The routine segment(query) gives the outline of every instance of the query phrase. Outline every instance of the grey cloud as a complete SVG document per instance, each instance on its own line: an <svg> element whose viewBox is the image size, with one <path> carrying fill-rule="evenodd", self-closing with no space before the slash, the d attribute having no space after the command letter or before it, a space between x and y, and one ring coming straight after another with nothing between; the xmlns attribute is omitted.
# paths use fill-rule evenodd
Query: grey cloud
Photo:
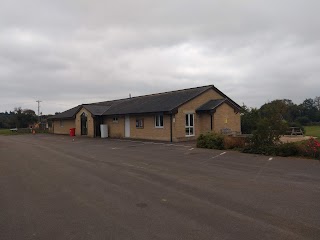
<svg viewBox="0 0 320 240"><path fill-rule="evenodd" d="M307 98L319 95L319 66L320 46L318 10L320 6L319 1L254 1L250 0L208 1L149 1L145 0L133 1L104 1L90 0L48 1L33 0L24 2L13 0L2 2L0 10L1 19L0 24L0 111L10 110L18 106L36 108L35 100L42 99L43 113L54 113L81 103L99 101L127 97L129 93L137 95L210 84L214 84L232 98L241 104L243 102L250 106L258 106L269 100L277 98L289 98L298 103Z"/></svg>

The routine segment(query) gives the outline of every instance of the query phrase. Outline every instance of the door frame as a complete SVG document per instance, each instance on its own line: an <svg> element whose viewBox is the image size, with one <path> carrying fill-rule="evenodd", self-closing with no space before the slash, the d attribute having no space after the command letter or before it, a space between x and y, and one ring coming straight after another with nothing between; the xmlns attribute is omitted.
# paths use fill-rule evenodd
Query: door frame
<svg viewBox="0 0 320 240"><path fill-rule="evenodd" d="M130 138L130 117L129 115L125 115L125 122L124 126L125 124L124 128L126 129L124 129L125 133L125 138Z"/></svg>
<svg viewBox="0 0 320 240"><path fill-rule="evenodd" d="M81 135L88 135L88 118L86 114L85 113L84 111L80 116L81 131ZM85 123L85 127L84 125Z"/></svg>

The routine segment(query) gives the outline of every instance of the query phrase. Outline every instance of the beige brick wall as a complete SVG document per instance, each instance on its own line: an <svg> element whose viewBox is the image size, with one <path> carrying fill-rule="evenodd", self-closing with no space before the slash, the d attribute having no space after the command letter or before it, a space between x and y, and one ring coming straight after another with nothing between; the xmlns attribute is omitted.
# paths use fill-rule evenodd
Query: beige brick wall
<svg viewBox="0 0 320 240"><path fill-rule="evenodd" d="M206 133L211 131L211 116L207 113L203 113L199 114L195 113L195 110L202 105L210 100L219 99L224 98L212 89L211 89L192 100L181 106L178 110L178 112L175 116L175 121L173 125L173 141L179 141L194 140L202 133ZM224 104L219 107L214 115L213 120L213 130L219 133L221 128L229 128L233 131L241 132L240 114L234 113L234 109L227 104ZM194 113L194 130L195 136L189 137L185 137L185 115L188 113ZM226 124L225 121L226 117L228 119Z"/></svg>
<svg viewBox="0 0 320 240"><path fill-rule="evenodd" d="M199 128L200 133L206 133L211 132L211 117L209 113L203 113L199 114L198 118L200 122L199 126L200 130Z"/></svg>
<svg viewBox="0 0 320 240"><path fill-rule="evenodd" d="M212 89L209 89L209 90L205 92L199 96L183 105L178 109L178 113L175 115L174 132L174 140L177 141L193 140L197 138L201 133L207 129L206 124L204 124L208 121L208 117L204 117L203 121L200 115L195 113L195 110L202 105L210 100L219 99L223 98L222 96ZM186 137L185 130L185 114L188 113L193 113L195 114L194 123L195 127L194 130L195 136L191 137ZM209 120L209 125L210 123L210 118Z"/></svg>
<svg viewBox="0 0 320 240"><path fill-rule="evenodd" d="M227 104L225 103L220 106L217 109L213 116L214 116L214 121L213 119L214 127L214 132L219 133L220 133L222 128L228 128L232 130L232 131L241 132L241 122L240 113L235 113L233 108Z"/></svg>
<svg viewBox="0 0 320 240"><path fill-rule="evenodd" d="M94 119L92 117L91 113L84 108L82 108L76 115L75 124L76 132L76 136L81 136L81 114L84 112L87 116L87 117L88 135L86 136L93 137L94 137Z"/></svg>
<svg viewBox="0 0 320 240"><path fill-rule="evenodd" d="M54 120L52 124L53 126L53 133L56 134L69 134L70 132L70 128L74 128L75 126L75 120L73 119L69 120L62 120L62 126L60 126L60 120Z"/></svg>
<svg viewBox="0 0 320 240"><path fill-rule="evenodd" d="M108 125L108 131L109 137L119 138L123 138L124 136L124 131L125 127L124 123L125 119L124 116L118 116L118 122L113 122L113 117L105 117L103 121L103 123Z"/></svg>
<svg viewBox="0 0 320 240"><path fill-rule="evenodd" d="M131 138L144 139L157 140L170 141L170 116L166 115L163 116L163 128L156 128L155 125L155 115L151 114L153 115L134 116L130 116L130 128L131 132L130 134ZM136 119L143 119L144 121L144 127L142 128L136 128Z"/></svg>

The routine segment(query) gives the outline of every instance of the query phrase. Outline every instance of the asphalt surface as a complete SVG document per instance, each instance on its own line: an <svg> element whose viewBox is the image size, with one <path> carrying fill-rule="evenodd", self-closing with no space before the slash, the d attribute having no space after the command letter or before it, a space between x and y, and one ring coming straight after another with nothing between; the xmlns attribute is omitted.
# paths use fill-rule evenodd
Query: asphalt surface
<svg viewBox="0 0 320 240"><path fill-rule="evenodd" d="M18 136L0 136L0 239L126 239L149 240L154 239L177 240L200 239L220 240L229 239L243 240L256 239L320 239L320 163L315 160L248 155L230 151L220 151L195 148L187 143L174 145L158 143L82 138L73 139L68 136L36 135L22 135Z"/></svg>

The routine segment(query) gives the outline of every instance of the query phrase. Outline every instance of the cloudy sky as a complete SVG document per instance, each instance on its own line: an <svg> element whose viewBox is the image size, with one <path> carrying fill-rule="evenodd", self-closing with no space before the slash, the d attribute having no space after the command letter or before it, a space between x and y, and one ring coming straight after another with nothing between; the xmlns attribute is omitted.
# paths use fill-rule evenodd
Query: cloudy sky
<svg viewBox="0 0 320 240"><path fill-rule="evenodd" d="M268 1L238 0L164 0L160 1L142 0L119 0L115 1L85 0L1 0L0 8L0 111L11 110L15 107L37 109L36 100L42 100L41 107L42 114L47 114L65 110L79 104L128 97L130 92L133 96L212 84L240 104L244 103L251 107L258 107L267 101L286 98L291 99L296 103L300 103L307 98L313 98L320 95L320 0L272 0Z"/></svg>

